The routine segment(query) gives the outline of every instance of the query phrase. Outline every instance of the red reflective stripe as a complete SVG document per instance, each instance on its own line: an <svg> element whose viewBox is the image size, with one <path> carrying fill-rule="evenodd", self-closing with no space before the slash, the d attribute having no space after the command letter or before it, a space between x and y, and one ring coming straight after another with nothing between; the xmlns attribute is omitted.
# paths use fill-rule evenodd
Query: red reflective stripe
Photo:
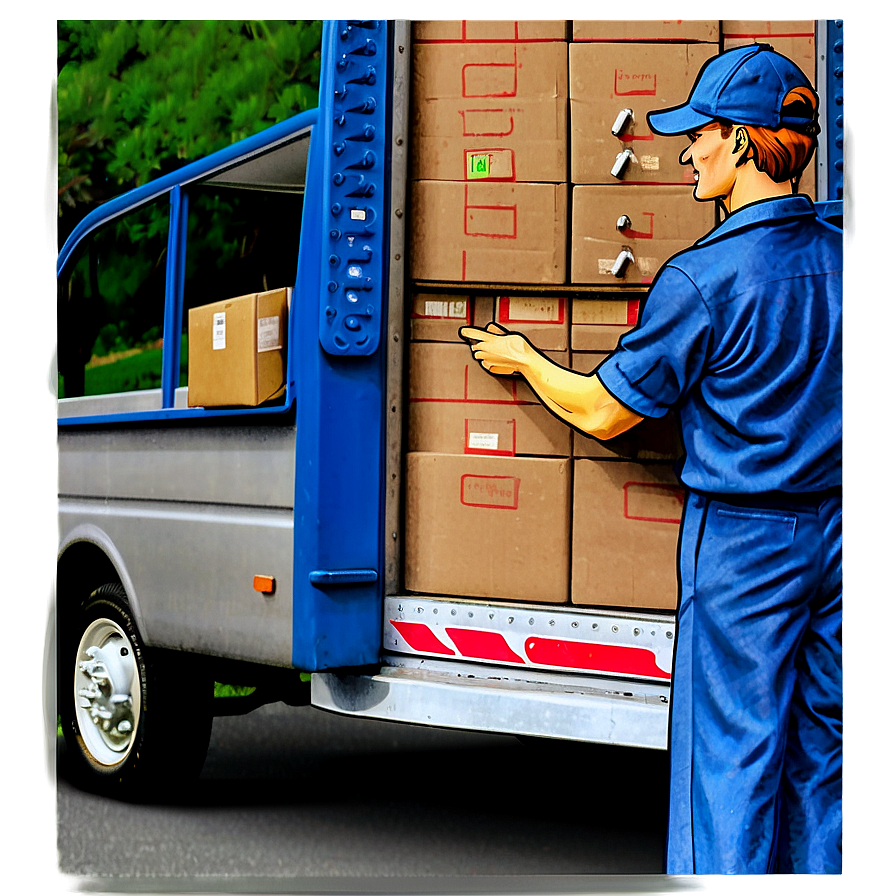
<svg viewBox="0 0 896 896"><path fill-rule="evenodd" d="M531 637L526 639L526 655L531 662L539 664L626 674L656 677L671 679L671 674L658 667L654 653L644 648L613 646L545 638Z"/></svg>
<svg viewBox="0 0 896 896"><path fill-rule="evenodd" d="M510 648L503 636L498 633L468 629L446 628L446 632L458 648L462 656L479 659L518 663L522 664L526 662Z"/></svg>
<svg viewBox="0 0 896 896"><path fill-rule="evenodd" d="M427 625L420 623L406 622L390 620L391 625L398 631L413 650L421 652L454 655L455 651L441 642Z"/></svg>

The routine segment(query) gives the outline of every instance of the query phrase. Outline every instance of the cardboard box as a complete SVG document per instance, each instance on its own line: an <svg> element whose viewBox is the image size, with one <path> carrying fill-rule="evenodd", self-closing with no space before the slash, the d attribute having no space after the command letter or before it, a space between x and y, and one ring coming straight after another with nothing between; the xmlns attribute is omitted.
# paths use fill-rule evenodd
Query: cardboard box
<svg viewBox="0 0 896 896"><path fill-rule="evenodd" d="M577 186L573 188L571 251L571 279L572 283L611 284L648 284L652 282L662 264L674 254L687 248L715 226L716 203L694 201L692 185L627 188L607 186ZM628 248L633 259L621 269L619 277L612 270ZM584 345L580 348L600 348Z"/></svg>
<svg viewBox="0 0 896 896"><path fill-rule="evenodd" d="M565 351L569 349L569 327L568 300L566 296L523 295L521 296L499 296L495 301L493 319L507 329L524 334L536 348L548 351Z"/></svg>
<svg viewBox="0 0 896 896"><path fill-rule="evenodd" d="M474 358L468 344L412 343L409 348L409 365L408 450L487 456L515 456L524 455L569 457L571 448L571 430L543 406L521 376L497 376L487 373ZM569 367L568 353L546 353L555 363Z"/></svg>
<svg viewBox="0 0 896 896"><path fill-rule="evenodd" d="M411 177L417 179L472 181L566 182L567 176L568 59L565 42L522 43L471 43L417 43L413 49L412 131L414 136Z"/></svg>
<svg viewBox="0 0 896 896"><path fill-rule="evenodd" d="M777 51L797 64L813 85L817 85L817 64L814 20L794 21L739 21L727 20L722 22L724 50L750 43L768 43ZM803 173L799 185L799 191L808 195L814 200L817 196L817 152Z"/></svg>
<svg viewBox="0 0 896 896"><path fill-rule="evenodd" d="M411 229L411 278L419 280L464 282L469 281L511 283L564 283L566 278L567 186L554 184L429 181L416 181L411 184L412 225Z"/></svg>
<svg viewBox="0 0 896 896"><path fill-rule="evenodd" d="M612 44L580 42L569 44L571 143L571 181L576 184L611 184L630 183L669 184L692 183L692 169L679 163L680 154L687 145L687 137L661 137L651 132L646 119L647 112L677 105L686 101L702 64L718 53L718 44L657 43L653 44L624 43ZM620 112L630 109L632 114L617 136L612 132ZM628 160L623 170L613 174L619 155Z"/></svg>
<svg viewBox="0 0 896 896"><path fill-rule="evenodd" d="M610 298L595 297L583 298L572 298L571 340L573 352L610 352L616 349L620 337L634 327L637 323L642 297L615 296Z"/></svg>
<svg viewBox="0 0 896 896"><path fill-rule="evenodd" d="M574 20L572 24L573 41L678 41L718 43L720 30L718 20L696 20L640 21L636 20L600 21Z"/></svg>
<svg viewBox="0 0 896 896"><path fill-rule="evenodd" d="M410 300L410 339L417 341L459 342L458 332L461 327L471 325L483 328L494 319L493 314L494 301L489 297L475 297L450 293L413 293Z"/></svg>
<svg viewBox="0 0 896 896"><path fill-rule="evenodd" d="M660 460L672 462L679 458L683 451L677 419L673 411L658 419L646 418L631 429L615 438L604 441L589 437L577 431L573 435L573 456L589 458L613 458L646 461ZM608 356L607 352L573 352L571 368L577 372L587 374L593 373Z"/></svg>
<svg viewBox="0 0 896 896"><path fill-rule="evenodd" d="M190 309L188 315L189 360L188 375L188 407L244 406L254 407L283 395L285 391L287 326L290 288L282 288L260 293L254 293Z"/></svg>
<svg viewBox="0 0 896 896"><path fill-rule="evenodd" d="M684 492L670 466L659 464L646 465L608 460L575 460L574 479L571 586L572 603L581 605L671 610L677 606L677 549L680 519L683 511Z"/></svg>
<svg viewBox="0 0 896 896"><path fill-rule="evenodd" d="M563 20L554 21L468 20L415 21L412 27L412 35L415 42L435 41L448 42L507 41L511 42L535 40L566 41L567 22Z"/></svg>
<svg viewBox="0 0 896 896"><path fill-rule="evenodd" d="M407 503L405 551L405 586L412 592L531 602L562 603L569 598L570 461L565 459L476 457L425 453L407 454Z"/></svg>

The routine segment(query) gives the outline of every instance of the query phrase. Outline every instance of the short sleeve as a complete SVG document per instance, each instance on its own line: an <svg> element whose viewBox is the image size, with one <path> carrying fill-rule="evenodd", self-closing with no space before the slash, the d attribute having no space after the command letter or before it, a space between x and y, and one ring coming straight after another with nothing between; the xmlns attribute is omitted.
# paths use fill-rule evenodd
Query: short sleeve
<svg viewBox="0 0 896 896"><path fill-rule="evenodd" d="M693 281L679 267L665 266L656 280L643 305L638 326L621 338L618 349L596 370L598 377L607 390L623 404L643 417L661 417L677 404L699 378L704 368L711 335L711 318L705 303Z"/></svg>

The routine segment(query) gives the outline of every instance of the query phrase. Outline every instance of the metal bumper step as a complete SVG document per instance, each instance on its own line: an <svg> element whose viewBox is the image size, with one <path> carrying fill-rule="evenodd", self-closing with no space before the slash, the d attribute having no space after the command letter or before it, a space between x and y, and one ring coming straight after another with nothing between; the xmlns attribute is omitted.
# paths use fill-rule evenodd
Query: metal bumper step
<svg viewBox="0 0 896 896"><path fill-rule="evenodd" d="M670 684L527 670L522 676L506 667L394 657L374 675L313 673L311 684L311 705L348 715L433 726L660 749L666 749Z"/></svg>

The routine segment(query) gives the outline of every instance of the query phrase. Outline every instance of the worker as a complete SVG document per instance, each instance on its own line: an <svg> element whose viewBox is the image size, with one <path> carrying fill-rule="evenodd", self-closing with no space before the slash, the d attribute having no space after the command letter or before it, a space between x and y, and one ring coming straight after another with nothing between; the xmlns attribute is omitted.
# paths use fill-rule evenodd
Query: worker
<svg viewBox="0 0 896 896"><path fill-rule="evenodd" d="M671 788L666 873L838 873L841 869L842 686L841 681L841 380L842 232L820 220L810 199L795 189L818 141L817 96L800 68L767 45L748 45L718 54L701 69L686 103L647 114L651 130L660 135L687 135L689 142L679 161L694 168L694 198L720 204L722 223L663 266L643 303L638 325L621 339L617 348L591 375L572 372L549 361L524 338L495 324L459 330L483 368L496 375L522 374L547 408L574 427L599 439L612 438L643 420L677 410L685 452L678 473L688 492L679 537L680 586L670 720Z"/></svg>

